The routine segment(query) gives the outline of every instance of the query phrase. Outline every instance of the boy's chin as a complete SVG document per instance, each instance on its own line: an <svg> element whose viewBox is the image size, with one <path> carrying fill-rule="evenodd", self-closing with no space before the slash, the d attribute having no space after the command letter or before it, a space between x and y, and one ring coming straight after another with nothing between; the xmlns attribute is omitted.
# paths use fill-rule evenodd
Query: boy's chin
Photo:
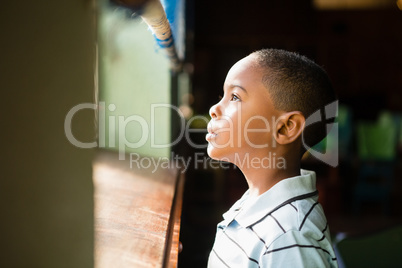
<svg viewBox="0 0 402 268"><path fill-rule="evenodd" d="M207 153L210 158L214 160L228 162L230 162L228 158L228 157L223 154L222 149L218 149L214 147L210 144L208 144Z"/></svg>
<svg viewBox="0 0 402 268"><path fill-rule="evenodd" d="M213 159L215 160L219 160L219 158L217 158L216 150L217 149L213 147L209 144L208 143L207 152L208 156Z"/></svg>

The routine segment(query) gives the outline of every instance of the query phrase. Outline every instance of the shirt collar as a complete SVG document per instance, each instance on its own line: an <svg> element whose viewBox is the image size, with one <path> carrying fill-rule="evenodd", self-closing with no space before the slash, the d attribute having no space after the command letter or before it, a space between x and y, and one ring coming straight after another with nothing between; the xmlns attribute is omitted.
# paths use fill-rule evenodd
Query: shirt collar
<svg viewBox="0 0 402 268"><path fill-rule="evenodd" d="M317 195L316 186L316 177L315 172L301 169L301 175L285 179L280 181L267 191L254 199L249 199L249 190L231 207L229 211L223 214L224 222L228 223L235 219L241 226L246 227L250 226L266 217L266 216L282 206L287 204L296 200L307 198L307 197Z"/></svg>

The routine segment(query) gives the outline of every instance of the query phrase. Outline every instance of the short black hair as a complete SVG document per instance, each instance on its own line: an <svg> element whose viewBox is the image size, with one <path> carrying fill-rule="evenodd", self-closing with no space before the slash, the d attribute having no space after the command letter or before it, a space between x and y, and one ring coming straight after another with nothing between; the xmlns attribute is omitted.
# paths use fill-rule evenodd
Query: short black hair
<svg viewBox="0 0 402 268"><path fill-rule="evenodd" d="M276 109L288 112L293 111L300 111L306 119L316 111L322 109L327 105L337 100L336 95L331 82L325 70L314 62L306 57L293 52L277 49L264 49L253 52L251 55L255 55L257 66L263 69L263 76L262 81L265 87L267 88L274 105ZM306 127L303 132L303 136L305 144L311 147L327 136L326 125L330 120L323 120Z"/></svg>

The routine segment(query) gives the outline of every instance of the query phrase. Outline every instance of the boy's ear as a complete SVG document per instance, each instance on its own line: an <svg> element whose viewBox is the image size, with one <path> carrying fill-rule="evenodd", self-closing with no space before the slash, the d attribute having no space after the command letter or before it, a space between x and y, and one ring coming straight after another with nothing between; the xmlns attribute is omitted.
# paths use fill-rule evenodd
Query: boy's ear
<svg viewBox="0 0 402 268"><path fill-rule="evenodd" d="M281 115L277 121L274 135L276 142L283 145L291 143L297 139L301 134L304 128L305 122L305 117L301 112L297 111L293 111Z"/></svg>

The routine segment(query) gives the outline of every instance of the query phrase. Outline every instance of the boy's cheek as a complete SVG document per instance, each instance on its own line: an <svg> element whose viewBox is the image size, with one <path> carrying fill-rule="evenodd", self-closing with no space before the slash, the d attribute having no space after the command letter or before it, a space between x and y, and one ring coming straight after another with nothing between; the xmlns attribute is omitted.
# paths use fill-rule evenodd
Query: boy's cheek
<svg viewBox="0 0 402 268"><path fill-rule="evenodd" d="M243 143L244 145L242 147L246 146L249 147L256 149L269 147L270 136L268 132L263 132L260 130L256 130L254 131L245 131L244 134L243 139Z"/></svg>
<svg viewBox="0 0 402 268"><path fill-rule="evenodd" d="M272 140L272 137L269 132L258 130L254 131L250 131L244 132L236 133L236 131L231 131L226 129L221 129L216 136L209 143L209 145L216 149L227 150L230 148L234 149L245 148L251 148L256 149L269 147L270 140Z"/></svg>
<svg viewBox="0 0 402 268"><path fill-rule="evenodd" d="M243 120L242 124L242 132L241 130L242 139L244 142L243 146L246 146L254 148L264 148L269 146L270 137L272 137L271 132L271 128L270 124L266 118L266 117L259 115L255 115L253 116L246 119L248 120Z"/></svg>

